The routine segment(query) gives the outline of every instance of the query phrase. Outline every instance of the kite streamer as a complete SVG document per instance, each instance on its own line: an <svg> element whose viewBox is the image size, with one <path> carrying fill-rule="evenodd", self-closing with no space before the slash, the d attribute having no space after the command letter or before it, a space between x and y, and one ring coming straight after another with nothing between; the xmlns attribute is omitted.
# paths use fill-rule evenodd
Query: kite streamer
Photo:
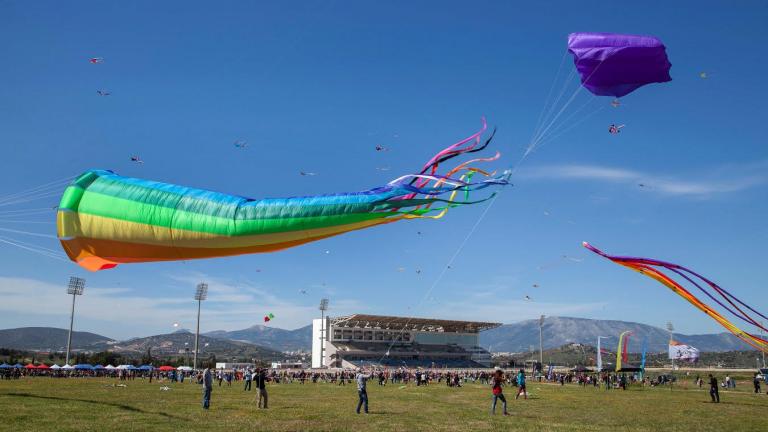
<svg viewBox="0 0 768 432"><path fill-rule="evenodd" d="M437 170L442 162L463 154L474 153L485 148L493 136L480 145L481 136L487 127L484 120L480 131L438 153L416 174L402 176L381 187L361 192L285 198L253 199L193 188L121 176L107 170L90 170L77 177L63 194L57 213L57 227L58 237L69 258L88 270L94 271L112 268L119 264L208 258L277 251L352 231L406 219L423 218L442 218L450 207L479 203L492 198L495 194L473 201L469 200L470 192L508 184L508 173L498 175L472 167L470 163L497 160L500 154L463 163L442 175ZM485 178L473 183L472 177L479 174ZM459 193L463 193L463 200L456 200Z"/></svg>
<svg viewBox="0 0 768 432"><path fill-rule="evenodd" d="M739 328L719 312L702 301L682 285L660 270L665 269L672 272L694 286L721 307L732 315L757 329L768 331L761 322L751 316L746 311L753 313L763 319L768 320L766 316L744 302L713 282L691 270L679 265L653 259L636 257L611 256L594 247L585 241L582 246L616 263L650 277L663 284L705 313L744 342L756 349L768 353L768 340Z"/></svg>

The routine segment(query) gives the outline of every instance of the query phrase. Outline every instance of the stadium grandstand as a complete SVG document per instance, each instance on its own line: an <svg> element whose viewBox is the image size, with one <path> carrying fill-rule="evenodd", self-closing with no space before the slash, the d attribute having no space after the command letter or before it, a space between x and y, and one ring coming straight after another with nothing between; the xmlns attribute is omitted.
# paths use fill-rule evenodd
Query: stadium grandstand
<svg viewBox="0 0 768 432"><path fill-rule="evenodd" d="M490 367L491 357L488 351L479 346L479 332L502 325L496 323L356 314L342 317L313 319L312 368L350 368L366 366L444 368L479 368Z"/></svg>

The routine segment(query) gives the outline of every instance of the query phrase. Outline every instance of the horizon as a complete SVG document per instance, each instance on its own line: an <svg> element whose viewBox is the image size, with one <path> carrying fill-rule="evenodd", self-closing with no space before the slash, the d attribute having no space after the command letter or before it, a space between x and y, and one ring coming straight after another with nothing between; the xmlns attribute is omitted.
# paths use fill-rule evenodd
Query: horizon
<svg viewBox="0 0 768 432"><path fill-rule="evenodd" d="M728 2L711 4L651 2L641 10L614 3L595 8L562 1L544 4L425 2L407 6L374 2L216 5L182 2L116 4L43 2L5 5L0 35L13 42L0 47L0 53L14 66L0 69L0 104L4 167L0 176L0 327L68 327L71 301L65 290L70 275L86 278L85 294L77 297L74 329L123 338L140 334L165 334L177 324L193 328L196 319L195 284L206 281L210 292L202 307L201 334L221 329L240 330L273 313L270 325L292 330L316 315L320 298L329 298L331 315L360 313L513 323L546 315L635 322L661 328L670 320L682 335L723 333L722 327L662 285L615 265L580 246L585 240L611 253L650 257L683 265L705 275L759 310L768 310L762 290L768 188L768 151L761 125L768 111L760 96L768 93L763 73L768 60L758 55L768 43L768 6L747 2L736 12ZM14 194L98 167L123 175L252 197L283 197L367 190L418 170L433 154L478 130L482 117L499 130L484 157L501 151L501 159L486 166L499 172L515 166L511 181L493 201L453 209L441 220L408 220L342 235L278 252L216 259L124 265L92 274L64 258L56 234L54 211L64 187L33 200L12 204ZM611 98L579 95L572 107L589 106L573 127L530 153L526 151L551 88L579 89L566 48L567 34L577 31L608 31L659 36L672 63L672 82L644 86L611 107ZM620 135L606 132L611 124L626 124ZM12 217L21 210L37 212L30 216Z"/></svg>

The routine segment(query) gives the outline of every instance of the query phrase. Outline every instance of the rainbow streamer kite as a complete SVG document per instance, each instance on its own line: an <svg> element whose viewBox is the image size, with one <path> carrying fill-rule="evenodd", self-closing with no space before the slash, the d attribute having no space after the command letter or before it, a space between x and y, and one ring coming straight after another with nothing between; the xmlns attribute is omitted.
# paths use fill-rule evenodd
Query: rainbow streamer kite
<svg viewBox="0 0 768 432"><path fill-rule="evenodd" d="M69 258L90 271L106 269L125 263L184 260L272 252L356 230L413 218L441 218L451 207L482 202L493 197L496 193L477 201L469 201L469 193L491 186L508 185L508 174L497 175L469 166L474 162L494 161L501 155L464 162L443 175L436 174L440 163L458 156L483 150L491 141L493 134L483 143L480 138L487 127L484 119L481 130L435 155L418 173L399 177L384 186L362 192L259 200L164 183L120 176L110 171L92 170L81 174L64 192L57 216L57 232L62 245ZM486 178L478 183L470 181L477 173ZM463 193L464 201L456 201L458 193Z"/></svg>
<svg viewBox="0 0 768 432"><path fill-rule="evenodd" d="M719 312L703 302L681 285L658 269L662 268L670 271L691 284L724 309L734 316L754 327L763 331L768 331L760 322L744 311L747 310L766 320L768 318L727 291L708 279L682 266L662 261L646 258L611 256L592 246L585 241L582 246L616 263L631 269L654 279L666 286L712 318L725 328L747 344L763 352L768 352L768 341L752 333L746 332L732 323ZM708 286L712 291L705 289L702 285Z"/></svg>

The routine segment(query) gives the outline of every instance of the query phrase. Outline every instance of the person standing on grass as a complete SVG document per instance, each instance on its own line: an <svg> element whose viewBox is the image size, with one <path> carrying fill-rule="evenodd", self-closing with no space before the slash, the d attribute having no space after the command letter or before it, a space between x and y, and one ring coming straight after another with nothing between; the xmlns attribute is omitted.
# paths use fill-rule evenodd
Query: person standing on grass
<svg viewBox="0 0 768 432"><path fill-rule="evenodd" d="M266 370L263 368L258 368L254 377L255 384L258 390L259 394L258 404L258 408L268 409L268 396L266 388L266 379L267 381Z"/></svg>
<svg viewBox="0 0 768 432"><path fill-rule="evenodd" d="M523 369L520 369L517 375L518 390L515 399L518 399L521 393L524 395L524 399L527 399L527 392L526 387L525 374Z"/></svg>
<svg viewBox="0 0 768 432"><path fill-rule="evenodd" d="M250 391L251 389L251 385L252 375L250 369L248 369L244 371L243 380L244 378L244 391Z"/></svg>
<svg viewBox="0 0 768 432"><path fill-rule="evenodd" d="M754 387L754 392L757 394L759 394L761 390L760 380L759 379L759 375L756 373L755 373L753 381Z"/></svg>
<svg viewBox="0 0 768 432"><path fill-rule="evenodd" d="M357 372L355 377L357 384L357 388L358 392L359 400L356 411L357 414L360 414L360 408L364 407L365 414L369 414L369 409L367 391L367 386L366 384L368 379L372 378L373 374L374 373L366 374L358 367Z"/></svg>
<svg viewBox="0 0 768 432"><path fill-rule="evenodd" d="M209 409L210 403L210 399L213 386L213 378L211 370L209 364L204 371L202 376L203 396L203 400L202 404L204 409Z"/></svg>
<svg viewBox="0 0 768 432"><path fill-rule="evenodd" d="M710 395L713 403L718 403L720 402L718 385L717 379L711 374L709 374L710 384Z"/></svg>
<svg viewBox="0 0 768 432"><path fill-rule="evenodd" d="M503 371L500 369L496 369L494 374L491 379L492 391L492 407L491 414L495 416L495 411L498 399L502 401L503 407L503 415L509 415L507 411L507 403L505 398L503 394L503 390L502 386L505 381Z"/></svg>

